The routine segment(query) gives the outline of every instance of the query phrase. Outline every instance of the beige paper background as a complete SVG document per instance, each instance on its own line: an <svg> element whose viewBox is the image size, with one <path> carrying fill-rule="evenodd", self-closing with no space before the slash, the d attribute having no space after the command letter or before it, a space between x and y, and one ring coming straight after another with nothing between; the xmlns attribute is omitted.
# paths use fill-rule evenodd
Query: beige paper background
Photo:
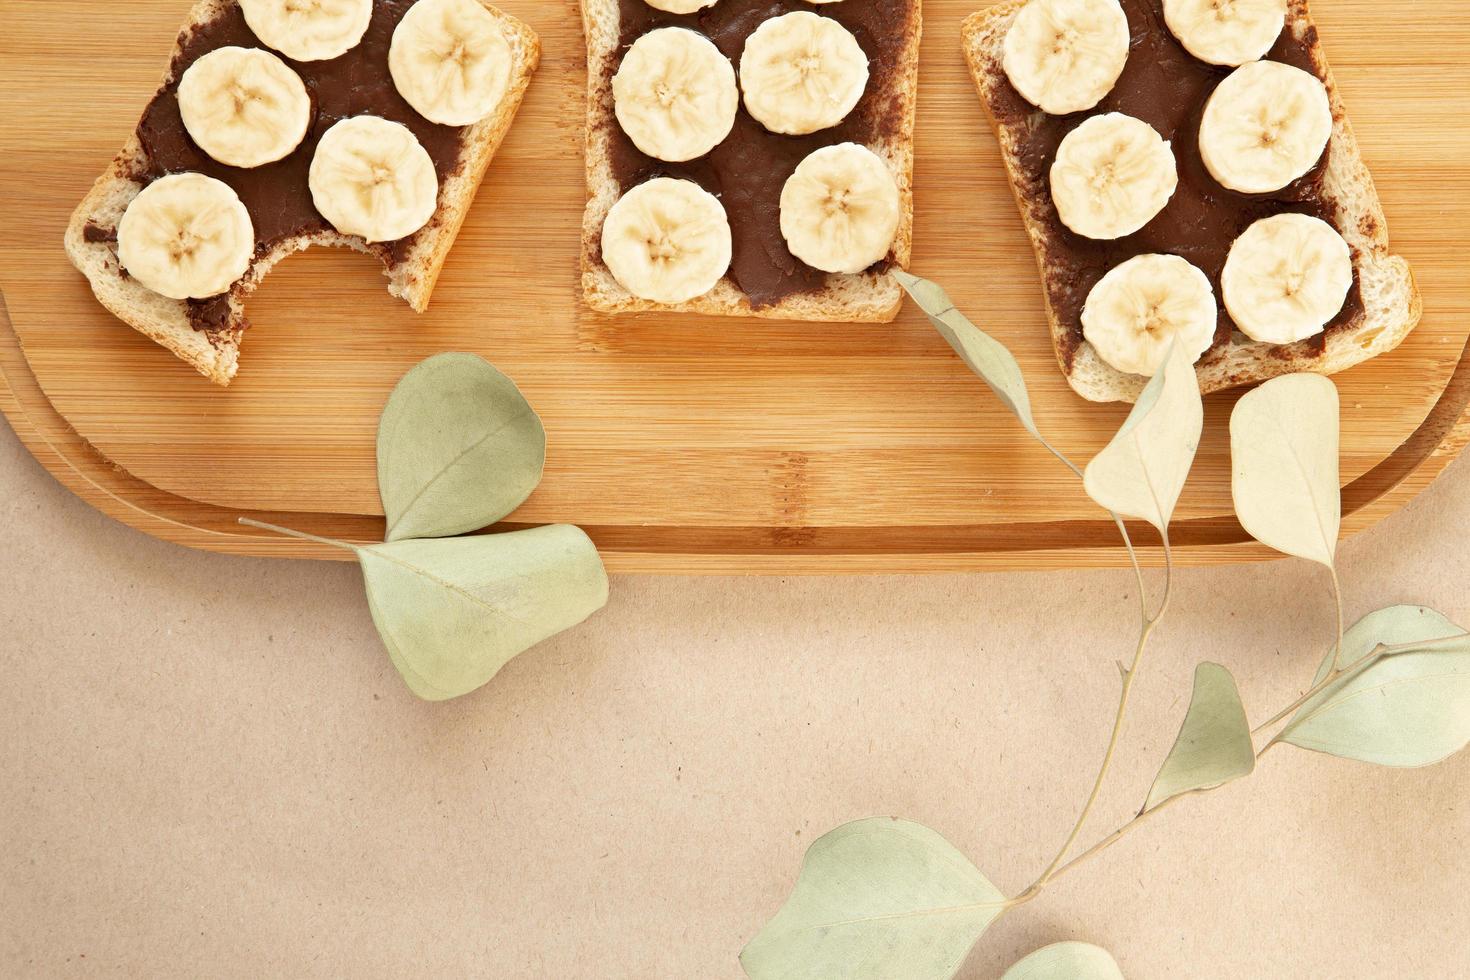
<svg viewBox="0 0 1470 980"><path fill-rule="evenodd" d="M100 516L58 486L0 425L0 976L737 978L737 951L785 899L807 843L844 820L898 813L939 829L1006 891L1024 887L1065 835L1098 761L1118 689L1113 661L1131 647L1136 602L1127 572L850 579L615 578L611 606L588 624L517 660L479 694L439 707L412 699L376 643L354 567L207 556L155 541ZM1178 807L994 927L960 976L991 979L1027 950L1065 938L1093 940L1114 950L1128 978L1454 978L1470 976L1470 753L1437 768L1397 773L1282 749L1251 779ZM1256 718L1291 701L1313 670L1333 623L1323 576L1301 563L1182 572L1176 613L1161 632L1095 831L1111 829L1141 800L1186 706L1193 663L1207 657L1230 665ZM1422 601L1470 624L1470 463L1458 464L1408 511L1346 545L1342 566L1352 615L1392 602Z"/></svg>

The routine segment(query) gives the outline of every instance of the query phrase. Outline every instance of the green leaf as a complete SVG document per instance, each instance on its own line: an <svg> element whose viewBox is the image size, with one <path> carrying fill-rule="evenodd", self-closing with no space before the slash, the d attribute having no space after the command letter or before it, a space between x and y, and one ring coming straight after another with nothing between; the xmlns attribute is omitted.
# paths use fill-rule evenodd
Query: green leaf
<svg viewBox="0 0 1470 980"><path fill-rule="evenodd" d="M1001 980L1123 980L1123 975L1115 960L1106 950L1091 944L1079 942L1062 942L1045 947L1024 958L1004 974Z"/></svg>
<svg viewBox="0 0 1470 980"><path fill-rule="evenodd" d="M940 286L930 281L916 277L900 269L893 273L903 287L925 313L932 324L973 372L979 376L1018 419L1028 432L1045 444L1033 418L1028 391L1018 362L1005 346L976 327L956 309L953 302Z"/></svg>
<svg viewBox="0 0 1470 980"><path fill-rule="evenodd" d="M1083 482L1089 497L1110 511L1148 521L1162 533L1167 529L1199 448L1203 424L1203 407L1194 367L1185 349L1174 343L1163 366L1149 382L1115 439L1087 466Z"/></svg>
<svg viewBox="0 0 1470 980"><path fill-rule="evenodd" d="M1470 744L1470 635L1440 614L1422 607L1396 606L1374 612L1353 626L1344 637L1342 663L1349 667L1382 646L1402 646L1455 637L1464 638L1454 644L1385 656L1359 672L1350 672L1302 706L1276 738L1296 746L1341 757L1391 767L1420 767L1442 761ZM1337 653L1331 650L1318 672L1314 687L1329 676Z"/></svg>
<svg viewBox="0 0 1470 980"><path fill-rule="evenodd" d="M1311 374L1294 374L1271 380L1241 398L1233 413L1230 426L1234 474L1233 489L1236 512L1245 530L1259 541L1283 553L1333 567L1341 520L1339 469L1339 402L1337 389L1329 379Z"/></svg>
<svg viewBox="0 0 1470 980"><path fill-rule="evenodd" d="M1227 669L1215 663L1202 663L1196 669L1192 699L1179 735L1149 793L1144 809L1150 809L1179 794L1202 789L1212 789L1250 774L1254 770L1255 754L1249 724L1233 677Z"/></svg>
<svg viewBox="0 0 1470 980"><path fill-rule="evenodd" d="M387 519L387 540L451 536L490 526L516 509L540 483L547 439L540 420L512 381L477 355L450 352L427 359L405 375L391 395L380 419L377 448L379 489Z"/></svg>
<svg viewBox="0 0 1470 980"><path fill-rule="evenodd" d="M796 886L786 904L741 953L741 964L753 980L873 980L901 977L905 980L949 980L958 970L972 946L1005 906L1005 897L956 849L935 832L915 823L876 817L847 824L818 839L808 851Z"/></svg>
<svg viewBox="0 0 1470 980"><path fill-rule="evenodd" d="M467 694L489 681L508 661L532 646L579 623L606 604L609 582L593 542L576 526L551 526L510 533L445 540L414 540L357 548L373 619L394 664L412 691L425 700L445 700Z"/></svg>

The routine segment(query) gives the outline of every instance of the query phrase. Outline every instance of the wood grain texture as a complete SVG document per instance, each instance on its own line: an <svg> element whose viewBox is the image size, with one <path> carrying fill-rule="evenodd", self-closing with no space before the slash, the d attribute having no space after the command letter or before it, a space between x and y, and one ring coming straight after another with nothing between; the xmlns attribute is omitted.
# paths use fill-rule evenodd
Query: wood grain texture
<svg viewBox="0 0 1470 980"><path fill-rule="evenodd" d="M424 357L447 348L481 352L519 382L545 420L551 444L547 478L514 522L572 521L589 527L620 570L820 571L1102 564L1120 560L1110 529L1074 482L1015 426L912 308L891 326L790 324L677 316L602 317L580 308L576 296L582 185L579 125L585 68L574 0L507 0L501 5L542 34L544 65L486 181L425 316L389 298L371 261L348 253L308 253L285 262L252 301L239 381L222 392L104 313L59 249L65 217L126 136L153 90L188 0L68 0L68 36L55 33L56 4L0 3L0 280L26 361L7 358L8 412L29 382L28 413L54 413L52 437L118 464L153 510L189 527L247 512L300 513L294 524L371 536L379 511L372 460L376 414L398 375ZM1341 375L1349 527L1358 530L1401 505L1465 445L1463 383L1450 384L1470 335L1470 286L1462 272L1470 231L1470 125L1461 108L1470 80L1470 6L1318 0L1314 10L1391 221L1395 249L1414 263L1428 306L1424 323L1400 351ZM1086 404L1069 392L1052 359L1032 257L958 46L958 27L975 0L928 0L919 115L915 271L943 282L965 311L1017 351L1045 428L1068 453L1084 459L1105 444L1127 409ZM1197 562L1258 557L1229 516L1227 395L1209 399L1201 460L1180 505L1186 557ZM162 536L220 550L305 554L290 543L224 540L149 527ZM37 450L57 472L62 453Z"/></svg>

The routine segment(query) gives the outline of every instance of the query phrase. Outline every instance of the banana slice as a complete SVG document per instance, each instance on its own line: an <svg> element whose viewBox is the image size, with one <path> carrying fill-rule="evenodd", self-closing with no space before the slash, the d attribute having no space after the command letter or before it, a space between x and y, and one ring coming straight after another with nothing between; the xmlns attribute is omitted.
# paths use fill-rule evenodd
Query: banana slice
<svg viewBox="0 0 1470 980"><path fill-rule="evenodd" d="M396 89L419 114L436 123L452 126L473 125L493 112L509 90L513 56L509 42L495 17L478 0L418 0L396 26L390 46L388 64Z"/></svg>
<svg viewBox="0 0 1470 980"><path fill-rule="evenodd" d="M733 127L740 99L733 66L709 39L691 30L671 27L654 30L637 39L630 47L612 80L616 117L625 132L642 153L664 161L683 162L704 155L725 139Z"/></svg>
<svg viewBox="0 0 1470 980"><path fill-rule="evenodd" d="M279 160L290 154L304 139L312 117L312 101L301 78L280 59L265 50L226 46L202 56L185 71L178 85L177 98L182 121L190 137L212 158L231 167L252 168Z"/></svg>
<svg viewBox="0 0 1470 980"><path fill-rule="evenodd" d="M687 14L696 12L702 9L713 5L718 0L645 0L649 7L676 14ZM815 0L815 2L826 2L826 0Z"/></svg>
<svg viewBox="0 0 1470 980"><path fill-rule="evenodd" d="M308 173L308 184L317 210L342 234L359 236L369 242L398 241L425 226L437 207L438 181L431 157L407 127L375 116L365 115L345 119L332 126L321 138Z"/></svg>
<svg viewBox="0 0 1470 980"><path fill-rule="evenodd" d="M175 300L208 298L225 292L247 272L254 249L254 231L249 213L232 188L220 181L195 172L164 176L143 189L129 204L117 227L118 258L127 273L147 288Z"/></svg>
<svg viewBox="0 0 1470 980"><path fill-rule="evenodd" d="M1274 344L1287 344L1319 334L1342 309L1353 282L1353 265L1349 246L1335 228L1316 217L1288 212L1255 222L1232 246L1220 281L1225 306L1239 329L1253 340Z"/></svg>
<svg viewBox="0 0 1470 980"><path fill-rule="evenodd" d="M1061 115L1094 108L1115 86L1126 64L1131 43L1127 17L1117 0L1032 0L1017 15L1003 42L1003 68L1012 84L1023 97L1046 112Z"/></svg>
<svg viewBox="0 0 1470 980"><path fill-rule="evenodd" d="M247 25L261 42L291 59L302 62L328 60L340 56L360 43L369 25L373 10L373 0L238 0Z"/></svg>
<svg viewBox="0 0 1470 980"><path fill-rule="evenodd" d="M1088 238L1103 240L1117 239L1137 232L1165 208L1177 188L1178 172L1171 146L1147 122L1119 113L1109 113L1087 119L1063 139L1050 172L1051 193L1060 218L1072 230Z"/></svg>
<svg viewBox="0 0 1470 980"><path fill-rule="evenodd" d="M900 224L901 207L898 186L891 171L881 158L865 147L852 142L821 148L805 158L785 184L780 199L780 226L792 255L816 269L833 273L859 273L887 256Z"/></svg>
<svg viewBox="0 0 1470 980"><path fill-rule="evenodd" d="M1322 81L1306 71L1280 63L1262 61L1240 67L1220 83L1206 104L1200 128L1199 149L1208 171L1223 187L1243 193L1269 193L1279 190L1308 173L1321 158L1333 131L1333 116L1328 96Z"/></svg>
<svg viewBox="0 0 1470 980"><path fill-rule="evenodd" d="M1085 337L1104 361L1123 373L1152 377L1167 356L1171 342L1177 342L1194 363L1212 344L1218 320L1218 309L1210 282L1202 271L1184 259L1173 255L1147 254L1131 259L1107 273L1090 292L1081 318Z"/></svg>
<svg viewBox="0 0 1470 980"><path fill-rule="evenodd" d="M613 206L605 220L602 236L603 259L618 282L639 298L666 304L682 303L711 291L728 270L732 256L732 235L725 210L717 198L690 181L658 177L631 189Z"/></svg>
<svg viewBox="0 0 1470 980"><path fill-rule="evenodd" d="M1234 67L1261 59L1269 52L1284 29L1288 0L1164 0L1163 9L1166 22L1173 34L1193 56L1208 63Z"/></svg>
<svg viewBox="0 0 1470 980"><path fill-rule="evenodd" d="M769 131L790 135L804 135L834 126L843 120L858 104L869 82L869 61L857 39L837 21L804 10L765 20L748 38L740 63L740 81L747 111Z"/></svg>

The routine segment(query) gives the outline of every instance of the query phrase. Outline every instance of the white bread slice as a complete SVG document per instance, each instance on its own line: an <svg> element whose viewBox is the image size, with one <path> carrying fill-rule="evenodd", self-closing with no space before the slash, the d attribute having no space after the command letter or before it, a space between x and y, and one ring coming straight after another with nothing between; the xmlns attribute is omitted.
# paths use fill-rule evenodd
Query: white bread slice
<svg viewBox="0 0 1470 980"><path fill-rule="evenodd" d="M729 276L722 279L711 292L688 302L670 305L641 300L625 289L600 260L600 240L604 219L621 194L610 159L610 128L616 126L610 80L618 65L621 30L618 0L580 0L588 55L588 82L586 136L586 175L589 199L584 218L582 258L584 301L595 311L610 313L662 311L806 321L853 322L891 322L902 306L903 291L890 274L828 275L824 289L789 296L778 303L756 309ZM891 262L906 268L911 257L913 220L913 137L918 88L919 47L922 28L921 0L891 0L911 5L911 13L903 60L887 81L901 105L901 121L892 138L868 144L886 162L898 181L902 211L900 226L890 253Z"/></svg>
<svg viewBox="0 0 1470 980"><path fill-rule="evenodd" d="M1323 351L1314 351L1303 345L1278 346L1256 342L1237 332L1226 347L1209 352L1196 367L1202 391L1208 393L1300 371L1331 375L1398 347L1422 317L1422 300L1407 260L1390 254L1387 222L1371 175L1363 158L1319 39L1311 47L1313 61L1328 90L1334 123L1324 183L1325 196L1338 205L1336 225L1352 249L1364 310L1356 322L1328 332ZM991 111L996 90L1009 84L1002 67L1002 44L1008 28L1026 0L1011 0L972 15L962 27L963 47L982 101L991 116L1021 215L1033 244L1043 283L1062 273L1049 256L1044 217L1053 206L1044 187L1026 187L1020 163L1021 131L1001 123ZM1074 390L1091 401L1135 401L1148 379L1120 372L1105 363L1084 339L1068 363L1068 325L1060 322L1047 296L1048 317L1060 364ZM1301 38L1314 28L1306 0L1290 0L1287 28Z"/></svg>
<svg viewBox="0 0 1470 980"><path fill-rule="evenodd" d="M353 248L383 258L389 292L422 313L427 307L441 268L465 219L485 171L513 121L539 61L540 40L527 25L480 0L503 25L514 59L509 92L494 114L464 130L461 166L441 182L438 205L433 217L403 258L395 262L384 247L371 245L360 238L327 231L287 238L253 261L247 274L230 289L228 321L222 330L197 330L190 324L186 302L165 298L128 277L118 263L115 243L86 240L88 222L112 230L143 185L129 177L147 163L138 138L134 134L75 211L65 232L65 246L72 263L87 277L97 298L112 314L165 347L219 385L228 385L236 374L241 338L247 325L243 303L274 265L289 255L315 245ZM204 23L236 4L236 0L198 0L181 29L180 40L190 27ZM384 84L393 84L384 65ZM172 81L170 69L160 86ZM178 53L177 43L169 65Z"/></svg>

